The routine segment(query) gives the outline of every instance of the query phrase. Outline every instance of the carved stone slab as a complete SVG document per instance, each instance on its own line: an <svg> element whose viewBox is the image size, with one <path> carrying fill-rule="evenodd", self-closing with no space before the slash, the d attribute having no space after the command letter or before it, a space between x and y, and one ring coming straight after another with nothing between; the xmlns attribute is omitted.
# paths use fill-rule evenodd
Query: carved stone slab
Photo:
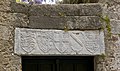
<svg viewBox="0 0 120 71"><path fill-rule="evenodd" d="M92 31L68 31L66 32L62 30L54 30L38 29L30 29L20 28L16 28L15 31L15 43L14 52L19 55L99 55L104 53L105 52L104 39L104 33L101 31L96 30Z"/></svg>

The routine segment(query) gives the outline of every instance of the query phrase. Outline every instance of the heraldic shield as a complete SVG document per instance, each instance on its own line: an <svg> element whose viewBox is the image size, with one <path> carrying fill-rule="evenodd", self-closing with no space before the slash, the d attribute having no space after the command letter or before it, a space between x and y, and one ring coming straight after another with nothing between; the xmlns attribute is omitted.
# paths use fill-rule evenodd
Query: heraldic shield
<svg viewBox="0 0 120 71"><path fill-rule="evenodd" d="M70 39L72 40L70 42L72 43L70 44L73 51L75 51L76 53L79 53L80 51L82 51L83 48L84 48L84 43L86 43L84 42L84 38L82 36L84 36L84 33L83 32L75 32L74 34L73 32L70 32ZM74 46L74 45L76 45ZM77 46L75 47L75 46Z"/></svg>
<svg viewBox="0 0 120 71"><path fill-rule="evenodd" d="M28 53L32 52L35 48L35 34L31 32L23 31L22 33L21 31L20 39L21 37L20 44L21 48L26 52Z"/></svg>
<svg viewBox="0 0 120 71"><path fill-rule="evenodd" d="M36 39L37 41L38 46L41 51L45 53L49 52L50 50L53 46L53 36L52 32L48 32L47 31L43 32L38 32L36 37L38 38Z"/></svg>
<svg viewBox="0 0 120 71"><path fill-rule="evenodd" d="M86 42L85 46L88 51L92 53L96 53L94 52L99 51L100 47L101 46L97 44L102 42L100 42L99 33L100 32L96 33L96 35L93 34L94 32L89 33L91 32L86 32L85 37L86 41L84 42Z"/></svg>
<svg viewBox="0 0 120 71"><path fill-rule="evenodd" d="M55 33L54 36L55 48L56 48L58 52L63 53L68 49L69 45L69 33L67 32L62 31L60 32L53 32Z"/></svg>

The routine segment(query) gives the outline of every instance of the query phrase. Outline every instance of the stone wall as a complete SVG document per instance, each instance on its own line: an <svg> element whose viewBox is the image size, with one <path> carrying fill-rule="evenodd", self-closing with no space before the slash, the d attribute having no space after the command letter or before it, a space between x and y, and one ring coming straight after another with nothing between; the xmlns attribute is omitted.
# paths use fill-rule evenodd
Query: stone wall
<svg viewBox="0 0 120 71"><path fill-rule="evenodd" d="M104 12L105 15L108 14L109 18L110 16L111 21L110 23L112 27L112 36L110 37L107 36L108 34L105 28L105 38L106 50L106 54L101 56L96 56L95 59L95 71L119 71L120 63L120 53L117 52L120 52L120 36L117 34L120 34L120 26L119 19L120 21L119 14L119 8L120 1L118 0L112 0L106 1L106 2L101 0L101 1L103 4L103 8L105 8L105 11L103 11L103 10L100 4L82 4L76 5L78 4L70 5L36 5L18 4L14 2L16 1L12 0L0 0L0 71L21 71L22 66L21 65L21 56L14 54L14 42L15 44L14 37L14 31L16 27L24 28L41 29L63 29L66 27L70 30L101 30L102 24L101 20L100 22L100 17L97 16L100 15Z"/></svg>
<svg viewBox="0 0 120 71"><path fill-rule="evenodd" d="M102 3L104 9L103 14L103 16L108 16L110 19L111 31L112 35L109 37L108 37L106 32L105 38L106 50L106 54L104 58L105 59L100 59L99 57L97 58L96 56L97 61L96 61L98 64L96 68L96 71L120 71L120 34L119 36L120 32L120 0L105 0L107 1L103 0L100 0L100 3Z"/></svg>
<svg viewBox="0 0 120 71"><path fill-rule="evenodd" d="M25 22L23 18L24 18L25 15L21 13L16 13L11 11L11 3L14 1L12 0L0 0L0 71L20 71L21 67L21 63L20 65L21 59L20 61L20 56L14 55L13 49L14 47L14 38L13 40L14 36L14 28L16 27L13 27L17 24L20 24L20 21L22 24L22 21L25 25L24 21ZM21 19L18 21L16 20Z"/></svg>

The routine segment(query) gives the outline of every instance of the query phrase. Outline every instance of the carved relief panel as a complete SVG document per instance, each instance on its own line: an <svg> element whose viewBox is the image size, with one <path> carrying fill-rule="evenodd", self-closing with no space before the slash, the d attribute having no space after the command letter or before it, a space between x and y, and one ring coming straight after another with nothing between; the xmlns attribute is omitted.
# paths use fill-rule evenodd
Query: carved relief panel
<svg viewBox="0 0 120 71"><path fill-rule="evenodd" d="M29 54L36 55L98 55L103 54L105 49L104 42L104 33L101 31L71 31L66 32L62 30L53 30L37 29L30 29L20 28L16 28L15 33L15 48L14 52L19 55L31 55Z"/></svg>

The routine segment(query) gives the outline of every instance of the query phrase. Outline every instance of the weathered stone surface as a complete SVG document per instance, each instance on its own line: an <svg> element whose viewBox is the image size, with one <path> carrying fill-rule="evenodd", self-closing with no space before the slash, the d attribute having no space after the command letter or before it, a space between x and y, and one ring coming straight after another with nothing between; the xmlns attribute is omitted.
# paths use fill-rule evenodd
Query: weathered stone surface
<svg viewBox="0 0 120 71"><path fill-rule="evenodd" d="M42 16L46 15L59 16L65 16L63 15L70 16L93 16L97 15L102 14L102 8L100 4L71 4L73 5L69 4L62 4L56 5L58 4L54 5L32 5L30 9L30 15L34 16L33 15L37 16L35 15L39 16L37 15Z"/></svg>
<svg viewBox="0 0 120 71"><path fill-rule="evenodd" d="M105 50L104 41L104 33L101 31L95 30L97 31L67 31L67 32L60 30L49 30L33 29L17 28L16 27L15 34L15 45L14 52L19 55L99 55L104 54Z"/></svg>
<svg viewBox="0 0 120 71"><path fill-rule="evenodd" d="M11 10L11 3L15 2L15 0L0 0L0 11L5 12L10 12Z"/></svg>
<svg viewBox="0 0 120 71"><path fill-rule="evenodd" d="M19 65L21 60L20 61L20 57L16 55L13 54L13 42L12 44L13 40L8 40L0 39L0 70L3 71L17 71L18 70L19 71L20 70L20 66L19 68L20 65ZM5 29L4 31L6 31ZM13 68L14 68L14 69L13 70Z"/></svg>
<svg viewBox="0 0 120 71"><path fill-rule="evenodd" d="M5 25L10 25L15 26L26 27L29 22L27 15L19 13L8 13L0 12L0 24Z"/></svg>
<svg viewBox="0 0 120 71"><path fill-rule="evenodd" d="M110 22L112 29L112 33L115 34L120 34L120 20L111 20L111 24Z"/></svg>
<svg viewBox="0 0 120 71"><path fill-rule="evenodd" d="M94 20L92 17L91 20L97 21L95 22L90 23L86 22L88 21L87 17L67 17L66 19L63 17L70 16L92 16L101 15L102 13L102 7L100 7L100 5L93 4L86 5L88 4L76 5L76 4L69 6L71 5L36 5L18 4L14 2L16 1L14 0L0 0L0 12L1 10L0 17L0 71L20 71L22 70L20 66L21 66L21 57L13 54L13 44L14 40L13 35L14 37L14 32L15 31L11 30L10 26L24 27L37 28L42 28L55 29L59 29L57 28L63 29L67 26L70 29L81 29L81 25L83 30L84 30L89 27L89 29L93 28L95 29L97 28L98 30L100 24L96 22L99 20ZM112 36L112 39L107 39L108 37L105 38L105 49L106 53L105 58L102 59L101 55L95 62L96 62L96 68L95 66L96 71L120 71L120 53L119 55L120 49L120 36L116 35L118 36ZM109 19L115 19L111 21L112 31L113 34L120 34L119 27L120 13L120 0L98 0L102 2L102 4L105 3L107 3L103 6L106 7L105 12L106 10L106 14L103 15L107 15L111 18ZM46 17L32 17L36 19L37 18L37 20L36 20L32 20L30 17L31 22L28 27L28 25L27 25L29 22L27 15L30 16L46 16ZM47 18L47 16L61 16L59 18L55 17L49 17ZM36 21L37 21L37 25L36 26ZM49 22L49 23L47 22L48 20ZM13 2L15 3L11 3L12 2ZM57 21L58 23L55 22ZM80 22L80 27L79 25ZM90 20L89 22L91 22ZM34 24L35 22L35 26ZM64 19L66 20L63 20ZM80 19L82 20L79 20ZM38 21L39 20L41 21ZM44 21L45 20L47 21ZM85 24L82 24L83 23ZM94 25L96 26L93 26ZM61 27L58 27L59 26Z"/></svg>
<svg viewBox="0 0 120 71"><path fill-rule="evenodd" d="M109 15L107 16L111 19L117 20L120 20L120 13L116 12L109 12L105 15Z"/></svg>
<svg viewBox="0 0 120 71"><path fill-rule="evenodd" d="M55 17L41 16L31 16L29 17L30 23L29 24L29 28L36 28L51 29L65 29L63 28L68 27L68 29L84 29L82 30L87 29L100 29L102 25L102 24L99 17L95 16L71 16L61 17L57 16Z"/></svg>
<svg viewBox="0 0 120 71"><path fill-rule="evenodd" d="M11 10L10 6L11 0L0 0L0 11L10 11Z"/></svg>
<svg viewBox="0 0 120 71"><path fill-rule="evenodd" d="M16 13L20 13L27 14L28 16L29 12L29 7L30 9L29 5L30 6L29 4L24 4L16 3L12 2L11 5L11 11Z"/></svg>
<svg viewBox="0 0 120 71"><path fill-rule="evenodd" d="M9 40L12 34L11 33L11 29L9 25L9 27L3 26L0 25L0 39L7 40Z"/></svg>

